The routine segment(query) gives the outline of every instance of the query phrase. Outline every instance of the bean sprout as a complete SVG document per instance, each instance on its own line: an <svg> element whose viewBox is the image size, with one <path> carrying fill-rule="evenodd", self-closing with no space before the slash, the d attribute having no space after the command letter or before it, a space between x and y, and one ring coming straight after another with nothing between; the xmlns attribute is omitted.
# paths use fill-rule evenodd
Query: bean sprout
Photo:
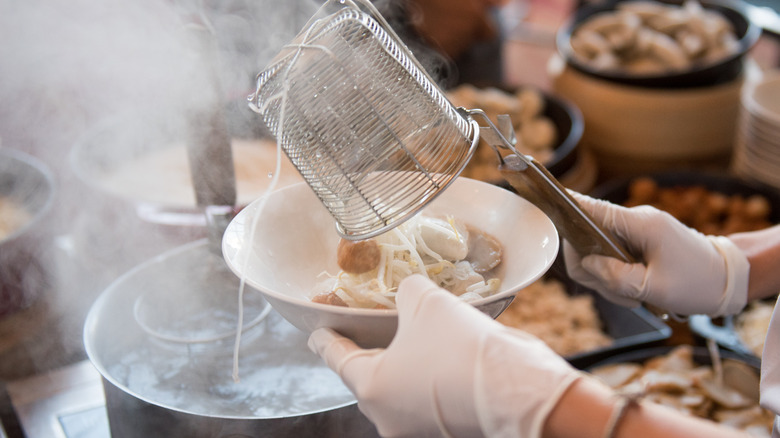
<svg viewBox="0 0 780 438"><path fill-rule="evenodd" d="M467 259L470 230L464 225L451 218L442 219L419 215L375 238L380 250L379 264L376 268L357 274L341 271L335 275L323 273L327 277L318 293L333 293L349 307L395 309L395 295L400 281L412 274L424 275L441 287L468 301L485 297L497 292L501 283L498 278L488 278L489 272L484 276L476 271Z"/></svg>

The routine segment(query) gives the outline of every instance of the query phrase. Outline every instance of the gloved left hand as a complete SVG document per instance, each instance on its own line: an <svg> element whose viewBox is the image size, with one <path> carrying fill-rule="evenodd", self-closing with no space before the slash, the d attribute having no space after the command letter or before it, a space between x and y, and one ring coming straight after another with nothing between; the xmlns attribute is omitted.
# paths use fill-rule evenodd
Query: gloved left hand
<svg viewBox="0 0 780 438"><path fill-rule="evenodd" d="M414 275L401 282L396 298L399 317L398 332L388 348L365 350L329 329L317 329L309 338L309 347L324 358L329 367L339 374L358 401L359 408L376 426L381 435L391 437L409 436L494 437L539 437L548 415L566 389L580 377L580 373L538 339L527 333L503 326L422 276Z"/></svg>
<svg viewBox="0 0 780 438"><path fill-rule="evenodd" d="M564 254L567 272L572 279L599 292L608 299L620 305L635 306L643 302L667 311L683 315L699 313L718 316L738 313L746 305L750 264L745 254L726 236L707 236L683 224L668 213L647 205L629 208L576 193L572 193L582 208L588 211L596 222L626 243L628 250L644 262L629 264L614 258L594 254L582 256L575 251L568 242L564 242Z"/></svg>

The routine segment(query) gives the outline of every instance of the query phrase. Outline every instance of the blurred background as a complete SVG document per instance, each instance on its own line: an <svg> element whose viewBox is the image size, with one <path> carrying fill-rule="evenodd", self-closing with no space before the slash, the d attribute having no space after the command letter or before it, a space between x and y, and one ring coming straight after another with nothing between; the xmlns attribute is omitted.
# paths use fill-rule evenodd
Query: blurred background
<svg viewBox="0 0 780 438"><path fill-rule="evenodd" d="M4 287L0 309L0 421L7 436L109 436L99 379L88 362L83 341L84 320L98 296L128 270L169 250L209 236L205 200L218 200L219 205L239 208L262 194L276 173L282 186L301 180L285 157L276 172L276 145L245 101L255 88L255 77L305 24L322 3L314 0L76 0L68 2L0 0L0 172L30 184L1 194L29 200L22 224L0 239L0 281ZM737 73L726 79L684 86L627 84L578 67L561 45L581 11L603 3L571 0L376 0L379 9L456 105L484 108L488 113L517 113L517 131L529 153L539 159L566 187L619 202L629 202L636 179L660 191L664 185L705 187L707 191L765 199L731 208L743 212L755 207L763 217L742 219L756 227L777 223L779 181L772 166L780 165L780 143L780 110L765 102L745 103L754 84L771 79L780 65L780 26L774 1L734 1L755 29L754 37L739 55ZM62 412L45 403L64 393L87 392L83 409L98 409L70 426L50 420ZM489 151L481 154L482 147L463 175L503 185ZM669 344L694 343L700 334L687 325L670 323ZM205 138L214 139L226 155L190 147ZM17 184L0 178L0 189ZM214 184L198 189L200 177ZM229 194L233 183L237 191L235 200Z"/></svg>

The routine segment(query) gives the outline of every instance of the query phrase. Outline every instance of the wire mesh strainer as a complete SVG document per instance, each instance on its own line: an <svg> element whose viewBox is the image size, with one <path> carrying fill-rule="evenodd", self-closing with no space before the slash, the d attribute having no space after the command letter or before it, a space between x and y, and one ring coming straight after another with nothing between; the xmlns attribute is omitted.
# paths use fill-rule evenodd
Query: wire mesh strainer
<svg viewBox="0 0 780 438"><path fill-rule="evenodd" d="M287 155L336 220L341 234L353 238L369 237L380 233L410 216L456 178L470 158L478 142L477 124L459 114L415 60L369 4L328 2L320 11L326 17L312 19L306 29L278 55L270 67L259 75L257 93L251 97L251 105L261 113Z"/></svg>
<svg viewBox="0 0 780 438"><path fill-rule="evenodd" d="M250 106L260 113L286 154L337 222L339 234L348 239L369 238L392 228L421 209L457 177L470 159L482 135L490 146L510 148L515 153L503 159L497 154L502 174L519 193L549 215L561 234L583 253L600 253L630 260L630 256L588 217L559 183L536 161L519 153L505 135L481 111L454 107L372 5L366 0L329 0L290 45L284 47L267 69L259 74L256 93L250 96ZM472 116L479 116L487 126L481 127Z"/></svg>

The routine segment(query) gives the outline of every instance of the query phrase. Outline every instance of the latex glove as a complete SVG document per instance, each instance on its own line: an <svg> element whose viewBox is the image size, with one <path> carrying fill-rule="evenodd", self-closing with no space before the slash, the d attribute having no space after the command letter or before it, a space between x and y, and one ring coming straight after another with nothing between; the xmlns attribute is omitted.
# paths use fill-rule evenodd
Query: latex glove
<svg viewBox="0 0 780 438"><path fill-rule="evenodd" d="M568 274L574 280L603 294L608 299L624 306L636 306L643 302L677 314L708 314L714 316L738 313L746 304L749 264L746 257L728 238L721 236L707 236L683 224L669 214L650 206L627 208L576 193L572 193L583 209L590 213L595 221L624 241L628 250L644 263L628 264L614 258L597 255L580 256L568 243L564 243L564 255Z"/></svg>
<svg viewBox="0 0 780 438"><path fill-rule="evenodd" d="M539 437L547 415L565 391L581 374L538 339L529 334L505 327L419 274L401 281L396 298L399 320L397 334L387 349L361 349L352 342L329 329L317 329L309 338L309 347L324 358L329 367L337 372L358 400L358 407L376 426L381 435L391 437L409 436L496 437Z"/></svg>

